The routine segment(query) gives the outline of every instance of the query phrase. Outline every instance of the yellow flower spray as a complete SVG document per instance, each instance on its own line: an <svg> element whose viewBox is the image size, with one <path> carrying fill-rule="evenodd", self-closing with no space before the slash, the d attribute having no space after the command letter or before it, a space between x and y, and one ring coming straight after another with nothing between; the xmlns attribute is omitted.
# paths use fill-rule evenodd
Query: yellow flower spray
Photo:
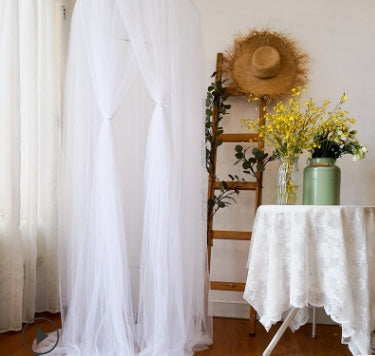
<svg viewBox="0 0 375 356"><path fill-rule="evenodd" d="M304 149L309 149L312 144L312 129L325 108L318 108L311 100L301 103L301 95L302 89L293 89L291 97L287 103L279 101L270 113L264 113L265 124L262 124L261 120L242 120L248 129L257 131L259 135L265 142L274 147L276 154L281 160L283 167L283 184L279 188L279 195L278 201L288 204L295 204L297 187L293 184L292 175L294 165L296 160ZM249 100L257 100L254 97Z"/></svg>

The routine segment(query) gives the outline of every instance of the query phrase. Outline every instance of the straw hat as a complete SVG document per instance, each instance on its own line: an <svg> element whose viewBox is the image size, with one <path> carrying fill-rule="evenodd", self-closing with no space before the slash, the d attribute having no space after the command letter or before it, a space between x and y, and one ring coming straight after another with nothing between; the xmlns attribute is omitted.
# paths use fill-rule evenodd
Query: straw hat
<svg viewBox="0 0 375 356"><path fill-rule="evenodd" d="M228 73L232 81L232 85L238 88L243 92L259 97L277 98L290 93L292 88L303 86L306 81L307 67L307 55L299 51L296 47L295 43L285 35L267 30L259 31L253 30L247 35L236 38L232 49L227 53L225 66L224 68Z"/></svg>

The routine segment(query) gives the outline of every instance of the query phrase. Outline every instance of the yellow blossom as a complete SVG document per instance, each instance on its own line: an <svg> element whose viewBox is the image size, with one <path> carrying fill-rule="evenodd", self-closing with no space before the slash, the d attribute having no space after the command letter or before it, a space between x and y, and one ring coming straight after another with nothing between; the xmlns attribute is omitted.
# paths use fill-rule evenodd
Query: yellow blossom
<svg viewBox="0 0 375 356"><path fill-rule="evenodd" d="M297 88L291 89L291 97L286 104L281 101L274 106L272 111L264 113L264 119L267 124L265 126L262 119L247 121L245 125L251 130L259 131L259 137L274 148L277 154L281 157L291 160L299 156L305 148L313 154L311 155L322 153L327 155L332 154L331 151L324 153L327 148L327 141L331 146L334 142L336 148L335 155L339 156L344 153L350 153L361 158L365 153L359 144L355 136L356 130L350 130L350 125L355 123L354 119L348 117L348 112L342 109L340 105L346 101L348 96L344 93L341 98L339 104L330 112L328 108L331 102L326 98L321 106L316 105L311 99L305 100L301 106L301 92L305 92L305 89Z"/></svg>

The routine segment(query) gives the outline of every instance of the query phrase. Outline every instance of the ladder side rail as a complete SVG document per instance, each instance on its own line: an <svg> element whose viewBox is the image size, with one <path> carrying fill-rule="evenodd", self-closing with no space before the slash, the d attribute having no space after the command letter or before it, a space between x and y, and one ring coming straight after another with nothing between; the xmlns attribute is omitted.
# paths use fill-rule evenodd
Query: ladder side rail
<svg viewBox="0 0 375 356"><path fill-rule="evenodd" d="M208 178L208 199L213 200L215 196L216 171L217 151L217 142L215 139L211 144L212 165L212 169L211 173ZM213 242L213 232L212 234L213 226L213 219L214 209L210 208L208 213L207 222L207 242L208 264L208 268L210 272L211 250ZM217 56L216 68L215 83L221 82L222 78L223 57L223 53L218 53ZM213 110L212 121L212 131L214 135L217 131L219 122L218 123L219 112L217 104L214 104Z"/></svg>

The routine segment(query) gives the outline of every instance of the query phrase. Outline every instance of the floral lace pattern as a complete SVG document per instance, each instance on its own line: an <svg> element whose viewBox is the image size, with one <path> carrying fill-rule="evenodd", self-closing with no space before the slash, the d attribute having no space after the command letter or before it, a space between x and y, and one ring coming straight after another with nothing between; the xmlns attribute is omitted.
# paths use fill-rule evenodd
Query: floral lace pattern
<svg viewBox="0 0 375 356"><path fill-rule="evenodd" d="M255 219L249 257L249 271L244 295L244 299L255 308L259 315L260 321L268 331L273 323L278 322L291 307L301 308L290 326L294 330L307 322L308 316L306 306L310 305L319 307L323 306L326 312L336 322L342 325L342 342L349 344L349 348L353 354L371 354L371 334L375 329L375 207L325 206L264 206L259 208Z"/></svg>

